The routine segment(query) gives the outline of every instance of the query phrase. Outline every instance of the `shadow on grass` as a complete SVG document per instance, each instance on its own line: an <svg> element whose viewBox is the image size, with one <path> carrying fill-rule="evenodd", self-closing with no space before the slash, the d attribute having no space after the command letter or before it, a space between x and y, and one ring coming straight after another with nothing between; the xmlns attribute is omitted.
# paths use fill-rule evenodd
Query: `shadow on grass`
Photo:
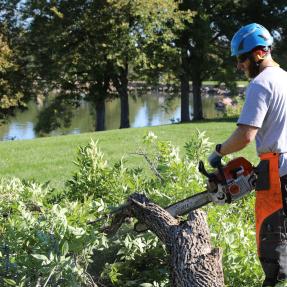
<svg viewBox="0 0 287 287"><path fill-rule="evenodd" d="M222 118L213 118L198 120L192 120L188 123L206 123L219 122L223 123L221 122L232 122L236 123L238 119L238 117L224 117ZM182 122L178 123L181 124L181 123ZM186 121L185 123L187 123Z"/></svg>

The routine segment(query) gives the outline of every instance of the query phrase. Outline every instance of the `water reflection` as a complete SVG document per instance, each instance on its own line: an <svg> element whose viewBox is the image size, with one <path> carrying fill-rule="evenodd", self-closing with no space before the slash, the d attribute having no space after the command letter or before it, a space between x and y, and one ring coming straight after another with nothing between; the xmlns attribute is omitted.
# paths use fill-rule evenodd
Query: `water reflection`
<svg viewBox="0 0 287 287"><path fill-rule="evenodd" d="M29 139L37 137L33 129L34 125L33 123L28 121L29 122L24 123L12 122L9 126L8 133L4 135L4 140L25 139Z"/></svg>
<svg viewBox="0 0 287 287"><path fill-rule="evenodd" d="M166 102L166 94L162 93L151 93L144 96L136 97L130 97L129 101L130 107L130 123L131 127L137 127L152 126L172 123L180 121L180 98L175 98ZM38 136L34 133L34 128L40 108L34 103L32 102L28 104L28 110L22 112L18 112L15 117L11 119L6 125L0 126L0 140L9 140L32 139ZM52 132L51 135L72 134L78 134L84 132L89 132L94 131L95 123L95 113L90 104L84 101L76 111L70 127L58 129ZM106 103L106 129L115 129L119 128L120 118L120 103L119 99L115 99ZM215 101L214 97L203 97L203 113L205 118L212 118L222 115L214 109L214 105ZM190 112L192 115L192 96L191 98Z"/></svg>

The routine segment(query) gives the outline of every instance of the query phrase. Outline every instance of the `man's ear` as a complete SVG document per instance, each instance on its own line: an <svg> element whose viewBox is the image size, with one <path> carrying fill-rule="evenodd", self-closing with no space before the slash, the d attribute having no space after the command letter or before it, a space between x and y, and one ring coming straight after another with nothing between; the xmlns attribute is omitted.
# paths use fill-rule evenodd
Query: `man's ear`
<svg viewBox="0 0 287 287"><path fill-rule="evenodd" d="M256 62L264 60L267 54L268 53L259 49L257 51L256 49L253 53L253 54L255 61Z"/></svg>

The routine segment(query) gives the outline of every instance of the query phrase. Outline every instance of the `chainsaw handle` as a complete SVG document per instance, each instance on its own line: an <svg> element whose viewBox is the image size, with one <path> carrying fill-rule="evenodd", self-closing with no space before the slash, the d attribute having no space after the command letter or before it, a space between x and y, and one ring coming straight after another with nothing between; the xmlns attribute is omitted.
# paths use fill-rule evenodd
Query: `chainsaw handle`
<svg viewBox="0 0 287 287"><path fill-rule="evenodd" d="M218 170L220 175L221 175L223 183L227 184L226 183L226 178L223 170L223 166L220 161L220 166L219 164L217 168Z"/></svg>
<svg viewBox="0 0 287 287"><path fill-rule="evenodd" d="M200 160L199 163L198 169L200 173L207 177L209 179L214 179L214 174L212 173L208 173L206 169L205 168L203 161Z"/></svg>
<svg viewBox="0 0 287 287"><path fill-rule="evenodd" d="M199 172L205 176L211 181L218 182L219 180L218 175L217 177L216 173L208 173L206 169L205 168L203 161L199 161L199 165L198 168ZM223 179L224 183L226 183L226 181L223 169L223 165L220 163L217 167L218 172L222 179Z"/></svg>

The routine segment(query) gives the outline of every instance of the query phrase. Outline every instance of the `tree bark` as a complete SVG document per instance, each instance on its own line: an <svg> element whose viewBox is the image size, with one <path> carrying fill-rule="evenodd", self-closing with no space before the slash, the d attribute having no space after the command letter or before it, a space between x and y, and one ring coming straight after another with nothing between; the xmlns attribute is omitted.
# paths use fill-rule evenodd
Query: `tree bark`
<svg viewBox="0 0 287 287"><path fill-rule="evenodd" d="M124 218L132 216L137 218L140 222L146 224L151 231L156 234L159 238L166 246L169 254L170 272L170 283L172 287L224 287L224 279L221 261L221 253L219 249L213 249L211 246L209 229L206 220L206 216L203 211L197 210L190 213L187 221L183 223L171 216L166 210L151 202L142 194L135 193L129 198L128 203L121 215L117 214L109 231L114 233L120 226L124 222Z"/></svg>
<svg viewBox="0 0 287 287"><path fill-rule="evenodd" d="M202 82L199 76L200 75L195 75L192 82L193 98L193 120L199 120L203 119L202 101L201 94L201 90Z"/></svg>
<svg viewBox="0 0 287 287"><path fill-rule="evenodd" d="M189 67L187 54L187 50L183 48L181 54L181 60L182 72L180 77L181 87L181 122L189 122L190 120L189 107L189 89L190 91L189 82Z"/></svg>

